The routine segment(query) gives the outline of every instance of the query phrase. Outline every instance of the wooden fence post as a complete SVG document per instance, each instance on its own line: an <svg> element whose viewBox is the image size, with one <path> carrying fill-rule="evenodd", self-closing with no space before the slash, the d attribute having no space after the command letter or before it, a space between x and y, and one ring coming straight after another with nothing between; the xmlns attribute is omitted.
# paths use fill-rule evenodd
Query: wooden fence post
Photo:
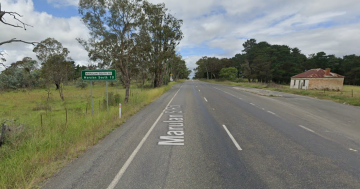
<svg viewBox="0 0 360 189"><path fill-rule="evenodd" d="M66 111L66 125L68 120L67 108L65 109Z"/></svg>
<svg viewBox="0 0 360 189"><path fill-rule="evenodd" d="M1 126L2 126L1 129L0 144L1 147L5 138L5 134L6 128L5 122L3 122Z"/></svg>

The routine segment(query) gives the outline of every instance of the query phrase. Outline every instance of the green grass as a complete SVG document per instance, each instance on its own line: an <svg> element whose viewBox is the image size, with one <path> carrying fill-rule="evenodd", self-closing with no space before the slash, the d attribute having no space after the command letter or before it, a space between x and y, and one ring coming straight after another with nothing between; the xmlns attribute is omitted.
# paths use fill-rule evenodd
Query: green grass
<svg viewBox="0 0 360 189"><path fill-rule="evenodd" d="M305 96L315 97L315 98L331 100L336 102L348 104L356 106L360 106L360 86L356 86L344 85L343 90L341 91L333 91L313 90L291 89L290 90L289 85L280 85L272 83L268 84L258 83L251 83L242 81L242 82L221 81L211 80L206 80L204 79L200 81L203 81L213 83L231 85L236 86L256 88L269 90L294 94Z"/></svg>
<svg viewBox="0 0 360 189"><path fill-rule="evenodd" d="M123 123L143 107L156 99L169 89L176 82L172 82L167 86L154 89L139 89L133 86L130 90L131 94L128 105L123 103L125 90L120 88L109 87L109 92L116 94L120 94L122 106L122 119L118 119L118 105L110 106L108 116L104 102L106 89L99 81L93 88L94 115L91 115L90 100L90 87L83 89L79 89L72 86L65 86L64 92L65 102L62 102L57 91L51 90L51 98L47 104L47 94L45 89L38 89L30 91L13 91L0 94L0 120L10 119L9 120L17 119L11 126L11 131L5 136L7 137L4 145L0 147L0 188L34 188L71 160L79 156L83 151L97 143L101 139ZM67 113L67 123L66 120L66 111Z"/></svg>

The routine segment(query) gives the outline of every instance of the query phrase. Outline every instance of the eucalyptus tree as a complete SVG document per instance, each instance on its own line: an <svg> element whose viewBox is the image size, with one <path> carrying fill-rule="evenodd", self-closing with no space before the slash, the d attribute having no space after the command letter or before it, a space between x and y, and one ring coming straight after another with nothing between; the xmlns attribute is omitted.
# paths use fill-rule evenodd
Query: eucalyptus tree
<svg viewBox="0 0 360 189"><path fill-rule="evenodd" d="M42 74L48 82L52 82L55 84L61 98L64 102L63 87L63 83L68 77L74 69L75 66L74 63L68 55L70 53L68 49L63 47L60 42L53 38L47 38L36 45L33 50L36 54L37 58L42 62ZM48 92L50 90L48 84Z"/></svg>
<svg viewBox="0 0 360 189"><path fill-rule="evenodd" d="M120 70L121 76L121 81L126 89L125 96L125 103L128 102L131 77L132 76L131 72L136 63L134 59L135 51L135 34L139 28L141 16L142 16L141 7L141 0L80 0L79 5L79 12L82 17L82 20L90 31L90 38L87 42L83 39L77 39L83 45L88 52L91 60L98 61L101 65L111 67L117 70Z"/></svg>
<svg viewBox="0 0 360 189"><path fill-rule="evenodd" d="M9 89L26 88L30 89L39 85L40 72L37 68L37 62L31 58L30 57L26 57L21 60L11 64L10 66L6 67L6 69L1 72L0 77L0 88L3 89Z"/></svg>
<svg viewBox="0 0 360 189"><path fill-rule="evenodd" d="M174 81L177 81L179 79L183 79L188 78L188 77L191 72L186 66L186 64L185 60L182 59L181 55L177 54L173 56L174 57L170 59L171 65L171 69L170 71L172 75L172 79L173 77Z"/></svg>
<svg viewBox="0 0 360 189"><path fill-rule="evenodd" d="M172 14L168 13L164 3L158 4L155 5L145 1L143 4L143 9L145 18L142 20L145 25L150 36L151 42L150 58L151 62L151 69L154 73L154 87L160 87L163 82L164 75L167 75L166 70L169 70L169 60L175 53L175 47L179 44L181 39L183 38L183 34L181 30L182 20L175 18Z"/></svg>

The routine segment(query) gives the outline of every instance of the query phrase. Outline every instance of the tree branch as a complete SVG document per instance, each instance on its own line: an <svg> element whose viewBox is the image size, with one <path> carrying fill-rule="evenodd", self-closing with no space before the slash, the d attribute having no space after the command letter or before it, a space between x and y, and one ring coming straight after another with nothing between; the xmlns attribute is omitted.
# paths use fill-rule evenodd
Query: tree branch
<svg viewBox="0 0 360 189"><path fill-rule="evenodd" d="M9 26L24 28L24 30L26 30L26 26L27 26L34 27L30 25L23 22L17 18L18 17L16 16L21 17L23 16L15 12L11 12L1 11L1 3L0 5L0 22L1 22L6 25L11 25ZM18 25L14 25L6 22L5 18L4 20L4 15L7 14L11 16L13 16L13 18L22 24L22 26Z"/></svg>
<svg viewBox="0 0 360 189"><path fill-rule="evenodd" d="M29 42L21 40L18 40L15 38L12 39L7 41L0 42L0 46L7 43L18 42L26 43L27 44L31 44L35 46L35 44L39 43L37 42Z"/></svg>

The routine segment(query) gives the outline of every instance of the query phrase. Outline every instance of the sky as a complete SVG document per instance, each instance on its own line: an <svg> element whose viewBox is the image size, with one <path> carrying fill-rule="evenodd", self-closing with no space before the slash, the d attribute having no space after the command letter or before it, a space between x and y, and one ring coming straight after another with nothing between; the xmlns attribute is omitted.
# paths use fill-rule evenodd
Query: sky
<svg viewBox="0 0 360 189"><path fill-rule="evenodd" d="M243 51L242 44L248 39L255 38L258 42L265 41L271 44L287 45L292 48L298 47L306 55L323 51L327 54L333 54L338 57L351 54L360 55L360 2L356 0L304 0L298 1L290 0L156 0L147 0L152 3L164 3L171 13L177 18L183 20L182 30L185 36L177 48L190 70L196 67L195 62L203 56L223 58L230 58ZM79 36L85 39L89 37L89 31L82 22L78 12L78 0L0 0L2 10L16 12L22 15L21 21L33 26L25 30L0 24L0 42L15 38L23 40L39 42L49 37L54 38L62 43L70 52L70 57L79 65L89 65L88 54L76 40ZM6 64L8 65L27 56L36 59L35 53L31 52L34 46L21 43L12 43L0 46L0 50L5 51ZM16 23L11 17L5 17L7 22Z"/></svg>

